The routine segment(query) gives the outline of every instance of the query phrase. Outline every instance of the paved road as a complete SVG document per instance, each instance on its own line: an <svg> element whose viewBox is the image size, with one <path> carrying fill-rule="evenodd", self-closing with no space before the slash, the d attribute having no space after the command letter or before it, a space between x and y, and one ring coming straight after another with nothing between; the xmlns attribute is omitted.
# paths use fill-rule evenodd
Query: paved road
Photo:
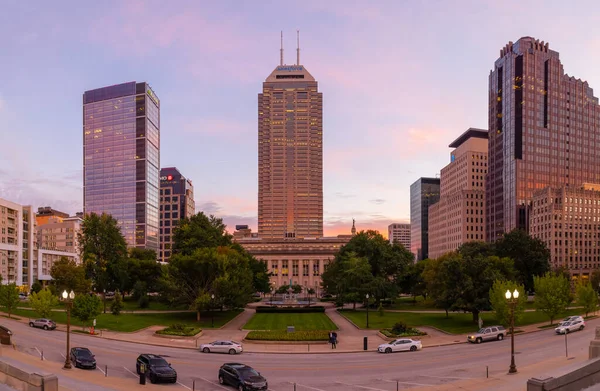
<svg viewBox="0 0 600 391"><path fill-rule="evenodd" d="M464 344L425 349L418 352L397 353L388 355L375 353L307 354L258 354L246 353L240 356L205 354L190 349L168 348L120 342L76 334L72 334L70 346L87 346L95 353L100 371L108 370L108 376L121 378L135 385L135 360L139 353L152 353L164 355L178 372L180 383L163 387L182 390L191 389L196 380L195 390L217 391L225 389L217 384L218 367L225 362L242 362L253 366L268 378L270 389L276 391L292 391L294 381L298 390L311 391L394 391L398 380L399 389L436 385L468 379L484 379L488 367L490 376L506 374L510 358L510 339L478 345ZM1 323L13 330L18 349L38 357L42 351L46 359L57 363L57 371L64 359L66 333L33 329L15 321L2 318ZM553 328L543 331L522 335L517 334L516 345L517 353L516 358L517 366L527 366L546 360L565 356L565 338L554 334ZM573 333L568 336L568 348L569 356L585 357L596 326L600 325L600 320L591 320L584 331Z"/></svg>

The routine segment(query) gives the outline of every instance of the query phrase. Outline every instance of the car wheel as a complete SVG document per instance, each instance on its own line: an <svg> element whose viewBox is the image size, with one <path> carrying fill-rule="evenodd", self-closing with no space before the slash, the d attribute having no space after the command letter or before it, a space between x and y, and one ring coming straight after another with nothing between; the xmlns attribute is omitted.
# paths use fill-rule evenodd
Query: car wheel
<svg viewBox="0 0 600 391"><path fill-rule="evenodd" d="M417 349L417 347L413 345L413 346L410 347L410 351L416 351Z"/></svg>
<svg viewBox="0 0 600 391"><path fill-rule="evenodd" d="M43 329L47 331L49 329L47 325L45 325L44 324Z"/></svg>
<svg viewBox="0 0 600 391"><path fill-rule="evenodd" d="M223 385L224 383L225 385L225 383L224 379L222 375L219 375L219 383Z"/></svg>
<svg viewBox="0 0 600 391"><path fill-rule="evenodd" d="M392 353L392 349L388 347L388 348L385 349L385 353Z"/></svg>
<svg viewBox="0 0 600 391"><path fill-rule="evenodd" d="M156 383L156 379L154 375L152 374L150 374L150 381L153 385L154 384Z"/></svg>
<svg viewBox="0 0 600 391"><path fill-rule="evenodd" d="M565 334L567 334L571 331L569 329L565 329Z"/></svg>
<svg viewBox="0 0 600 391"><path fill-rule="evenodd" d="M504 337L503 334L499 334L497 337L497 340L501 341L501 339L502 341Z"/></svg>
<svg viewBox="0 0 600 391"><path fill-rule="evenodd" d="M244 384L240 384L238 387L238 390L241 391L245 391L245 389L243 385Z"/></svg>
<svg viewBox="0 0 600 391"><path fill-rule="evenodd" d="M476 340L476 343L479 344L482 342L482 338L480 337L479 336Z"/></svg>
<svg viewBox="0 0 600 391"><path fill-rule="evenodd" d="M204 352L202 353L210 353L210 349L205 347L202 351Z"/></svg>
<svg viewBox="0 0 600 391"><path fill-rule="evenodd" d="M231 355L237 354L236 353L235 349L230 349L229 352L230 356Z"/></svg>
<svg viewBox="0 0 600 391"><path fill-rule="evenodd" d="M582 327L581 325L579 329L580 331L584 329L584 328L583 324Z"/></svg>
<svg viewBox="0 0 600 391"><path fill-rule="evenodd" d="M34 327L34 323L33 322L29 322L29 326L32 327Z"/></svg>

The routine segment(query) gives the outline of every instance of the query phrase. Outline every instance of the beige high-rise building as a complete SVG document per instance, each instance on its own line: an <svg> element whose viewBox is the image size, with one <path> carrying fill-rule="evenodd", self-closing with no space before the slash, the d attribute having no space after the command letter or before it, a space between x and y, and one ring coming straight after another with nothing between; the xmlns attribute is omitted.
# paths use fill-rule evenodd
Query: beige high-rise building
<svg viewBox="0 0 600 391"><path fill-rule="evenodd" d="M408 223L393 223L388 226L388 238L391 243L398 243L403 245L405 249L410 251L411 247L411 225Z"/></svg>
<svg viewBox="0 0 600 391"><path fill-rule="evenodd" d="M77 234L80 229L82 221L80 217L74 216L76 217L58 218L52 217L48 219L46 224L37 225L36 229L37 235L37 243L39 249L52 250L74 253L78 252Z"/></svg>
<svg viewBox="0 0 600 391"><path fill-rule="evenodd" d="M35 215L31 206L24 206L4 199L0 199L0 274L2 278L2 283L15 283L20 286L30 284L31 273L30 268L34 262L35 236Z"/></svg>
<svg viewBox="0 0 600 391"><path fill-rule="evenodd" d="M600 268L600 185L584 183L581 187L566 187L554 188L548 187L534 193L530 215L530 235L543 241L549 250L551 255L550 261L553 268L566 267L574 277L588 278L594 270Z"/></svg>
<svg viewBox="0 0 600 391"><path fill-rule="evenodd" d="M296 238L317 238L323 236L323 158L322 153L323 127L322 122L323 98L318 89L318 83L299 61L299 54L296 65L284 65L282 48L281 62L263 83L263 91L258 96L258 173L259 177L258 192L258 236L265 239Z"/></svg>
<svg viewBox="0 0 600 391"><path fill-rule="evenodd" d="M429 207L429 258L436 258L448 252L456 250L461 244L471 241L485 241L485 177L487 173L488 151L488 130L470 128L448 146L455 149L451 152L451 162L441 170L440 179L440 200L435 204Z"/></svg>

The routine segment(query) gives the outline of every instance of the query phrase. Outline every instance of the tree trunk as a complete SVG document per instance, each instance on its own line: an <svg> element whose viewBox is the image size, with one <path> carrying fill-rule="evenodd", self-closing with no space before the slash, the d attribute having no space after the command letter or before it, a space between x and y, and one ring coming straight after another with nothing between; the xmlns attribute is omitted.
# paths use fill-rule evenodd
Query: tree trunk
<svg viewBox="0 0 600 391"><path fill-rule="evenodd" d="M356 310L356 302L353 302L353 310Z"/></svg>
<svg viewBox="0 0 600 391"><path fill-rule="evenodd" d="M104 290L103 295L103 313L106 314L106 293Z"/></svg>
<svg viewBox="0 0 600 391"><path fill-rule="evenodd" d="M476 310L472 311L473 324L474 323L478 323L479 321L479 311L477 310Z"/></svg>
<svg viewBox="0 0 600 391"><path fill-rule="evenodd" d="M200 312L198 309L197 314L197 322L200 322Z"/></svg>
<svg viewBox="0 0 600 391"><path fill-rule="evenodd" d="M449 309L445 309L446 317L447 319L449 317L448 310Z"/></svg>

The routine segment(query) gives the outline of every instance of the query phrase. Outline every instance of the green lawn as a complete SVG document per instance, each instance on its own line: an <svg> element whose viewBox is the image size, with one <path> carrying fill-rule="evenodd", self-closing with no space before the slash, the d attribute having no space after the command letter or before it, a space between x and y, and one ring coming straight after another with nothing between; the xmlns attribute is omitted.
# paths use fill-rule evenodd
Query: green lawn
<svg viewBox="0 0 600 391"><path fill-rule="evenodd" d="M212 314L210 312L206 313L202 313L200 322L196 322L196 313L187 312L156 314L131 314L123 313L117 316L108 312L105 314L100 314L97 318L96 328L127 332L135 331L149 326L158 325L170 326L177 323L189 325L206 329L211 327ZM240 310L232 311L214 311L214 327L217 328L222 326L242 311ZM32 319L40 317L33 311L29 310L18 310L13 313L22 318L30 318ZM67 313L63 312L53 312L51 318L58 323L66 324ZM81 322L72 317L71 324L81 326Z"/></svg>
<svg viewBox="0 0 600 391"><path fill-rule="evenodd" d="M337 326L330 320L328 316L323 313L257 313L245 324L244 329L253 330L286 330L288 326L294 326L296 331L315 330L336 330Z"/></svg>
<svg viewBox="0 0 600 391"><path fill-rule="evenodd" d="M478 326L472 322L472 315L469 313L450 313L448 319L444 313L420 313L398 312L385 312L384 316L381 316L375 311L369 313L369 329L377 329L390 328L397 322L405 322L409 327L432 326L450 333L457 334L472 332L477 330ZM517 325L522 326L535 323L549 322L549 318L541 312L525 312ZM361 328L366 328L366 311L341 311L339 312ZM484 322L484 326L489 325L496 324L493 313L485 313L480 315ZM564 311L554 322L567 316L581 314L581 310L575 309Z"/></svg>
<svg viewBox="0 0 600 391"><path fill-rule="evenodd" d="M175 310L180 311L184 311L188 309L186 306L171 306L168 304L160 302L153 298L152 297L147 308L140 308L137 301L132 299L128 297L124 299L123 304L123 311L141 311L145 310L160 311L171 311ZM31 304L27 301L21 301L18 306L25 308L31 308ZM107 298L106 302L107 310L110 309L113 300L108 300ZM63 303L59 304L53 308L60 309L64 309L65 307Z"/></svg>

